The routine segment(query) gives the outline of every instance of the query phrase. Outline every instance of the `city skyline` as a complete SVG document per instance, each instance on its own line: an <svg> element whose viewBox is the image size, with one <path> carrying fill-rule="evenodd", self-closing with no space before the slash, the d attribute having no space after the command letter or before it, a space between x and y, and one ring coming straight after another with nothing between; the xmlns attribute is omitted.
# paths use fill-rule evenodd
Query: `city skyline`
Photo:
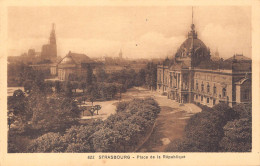
<svg viewBox="0 0 260 166"><path fill-rule="evenodd" d="M191 7L174 7L169 7L9 7L8 14L8 54L17 56L32 48L39 52L43 44L47 43L52 23L55 22L56 26L57 44L58 56L64 57L69 51L87 54L89 57L112 56L117 57L121 48L124 57L141 58L159 58L170 57L174 55L179 46L185 39L190 28L191 20ZM228 58L232 56L236 53L242 53L246 56L251 58L251 7L206 7L194 6L194 20L195 28L198 33L198 38L205 42L206 46L210 48L212 56L217 49L221 57Z"/></svg>

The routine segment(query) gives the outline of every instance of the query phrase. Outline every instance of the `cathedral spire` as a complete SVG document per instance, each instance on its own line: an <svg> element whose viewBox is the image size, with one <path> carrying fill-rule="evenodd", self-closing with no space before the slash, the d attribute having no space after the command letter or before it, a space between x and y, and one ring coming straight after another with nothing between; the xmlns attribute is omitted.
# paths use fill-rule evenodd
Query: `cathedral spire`
<svg viewBox="0 0 260 166"><path fill-rule="evenodd" d="M56 41L55 28L55 23L53 23L52 26L52 30L51 31L49 41L50 39L50 44L56 45Z"/></svg>

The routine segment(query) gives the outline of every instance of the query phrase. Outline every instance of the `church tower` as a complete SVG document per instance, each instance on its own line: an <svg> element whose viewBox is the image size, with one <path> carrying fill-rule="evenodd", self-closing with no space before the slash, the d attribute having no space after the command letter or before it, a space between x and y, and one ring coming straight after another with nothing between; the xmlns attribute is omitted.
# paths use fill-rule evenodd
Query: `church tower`
<svg viewBox="0 0 260 166"><path fill-rule="evenodd" d="M49 40L51 45L56 45L56 40L55 29L55 25L53 22L52 26L52 30L51 31Z"/></svg>
<svg viewBox="0 0 260 166"><path fill-rule="evenodd" d="M49 42L50 48L50 59L53 63L56 59L57 57L57 49L56 40L55 29L55 25L53 22L52 27L52 29L50 35L49 41L50 43Z"/></svg>
<svg viewBox="0 0 260 166"><path fill-rule="evenodd" d="M46 44L42 46L41 59L43 61L55 62L57 57L57 49L56 40L55 29L55 25L53 22L52 27L52 28L49 39L49 44Z"/></svg>

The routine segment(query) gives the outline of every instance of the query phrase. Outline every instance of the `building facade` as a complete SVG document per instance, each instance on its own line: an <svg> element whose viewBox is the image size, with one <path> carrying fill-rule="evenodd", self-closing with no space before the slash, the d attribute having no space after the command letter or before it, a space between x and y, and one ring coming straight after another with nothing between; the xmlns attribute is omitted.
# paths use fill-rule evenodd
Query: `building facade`
<svg viewBox="0 0 260 166"><path fill-rule="evenodd" d="M91 59L86 55L85 54L81 54L69 52L57 65L57 70L58 80L63 81L73 80L77 80L81 77L87 76L86 75L88 70L92 70L95 75L96 71L96 70L104 66L102 65L104 64L96 62Z"/></svg>
<svg viewBox="0 0 260 166"><path fill-rule="evenodd" d="M176 52L175 57L171 60L167 58L163 63L158 65L157 70L157 91L168 96L168 98L176 101L180 103L199 103L211 107L218 103L225 102L231 107L238 103L248 103L252 101L251 88L251 59L248 58L242 55L236 55L224 61L223 59L211 60L210 51L202 41L198 39L194 24L191 25L191 30L188 34L187 38Z"/></svg>

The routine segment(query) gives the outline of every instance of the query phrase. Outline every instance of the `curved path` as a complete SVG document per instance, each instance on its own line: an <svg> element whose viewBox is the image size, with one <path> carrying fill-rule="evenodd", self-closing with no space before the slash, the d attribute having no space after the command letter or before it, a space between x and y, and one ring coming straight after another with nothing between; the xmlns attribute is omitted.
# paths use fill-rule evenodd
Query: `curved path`
<svg viewBox="0 0 260 166"><path fill-rule="evenodd" d="M161 111L158 116L153 132L148 140L142 146L139 151L142 152L163 152L169 143L175 139L182 138L184 129L188 118L195 113L202 111L200 108L193 104L185 104L182 106L179 105L179 103L169 99L165 96L160 95L158 92L154 91L153 92L143 88L137 87L130 89L125 93L122 94L122 101L126 101L131 100L135 98L142 98L151 97L155 99L161 107ZM83 119L96 118L100 118L105 119L111 114L115 113L116 103L120 101L116 100L113 100L111 101L99 102L95 102L93 105L98 104L102 106L102 108L99 112L99 115L95 115L91 117L83 117ZM89 106L92 103L88 103Z"/></svg>

